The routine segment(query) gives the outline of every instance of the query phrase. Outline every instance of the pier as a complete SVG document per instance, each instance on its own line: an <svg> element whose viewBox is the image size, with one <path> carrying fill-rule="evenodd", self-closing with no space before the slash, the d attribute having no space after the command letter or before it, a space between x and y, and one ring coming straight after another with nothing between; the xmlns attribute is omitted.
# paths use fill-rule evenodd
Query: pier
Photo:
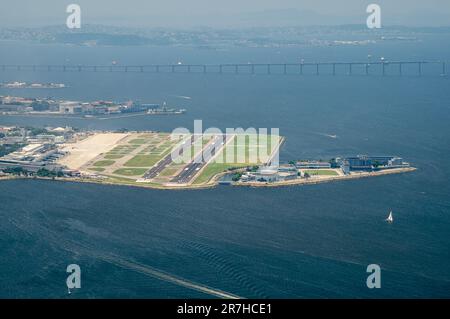
<svg viewBox="0 0 450 319"><path fill-rule="evenodd" d="M0 64L0 72L13 71L52 72L120 72L128 73L130 72L139 73L184 73L189 74L194 73L209 74L213 73L220 74L261 74L306 75L325 76L323 75L336 76L342 75L351 76L361 75L368 76L420 76L424 75L441 76L447 76L447 61L377 61L371 62L313 62L291 63L274 63L200 64L160 64L138 65L32 65L18 64L14 65Z"/></svg>

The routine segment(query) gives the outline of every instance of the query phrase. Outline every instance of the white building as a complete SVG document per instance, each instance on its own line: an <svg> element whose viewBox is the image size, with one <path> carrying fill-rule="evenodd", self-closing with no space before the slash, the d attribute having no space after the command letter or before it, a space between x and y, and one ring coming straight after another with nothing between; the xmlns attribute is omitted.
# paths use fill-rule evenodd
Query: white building
<svg viewBox="0 0 450 319"><path fill-rule="evenodd" d="M81 102L67 101L59 104L59 111L60 113L69 114L81 114L83 109L82 106Z"/></svg>
<svg viewBox="0 0 450 319"><path fill-rule="evenodd" d="M255 175L255 179L258 181L273 182L277 181L279 178L279 176L277 168L273 168L268 166L266 167L261 167Z"/></svg>

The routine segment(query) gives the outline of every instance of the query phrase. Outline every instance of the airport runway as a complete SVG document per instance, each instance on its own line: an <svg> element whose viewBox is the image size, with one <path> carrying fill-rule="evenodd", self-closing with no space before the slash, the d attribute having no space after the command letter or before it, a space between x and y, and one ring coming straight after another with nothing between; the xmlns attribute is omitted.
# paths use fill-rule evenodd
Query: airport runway
<svg viewBox="0 0 450 319"><path fill-rule="evenodd" d="M203 154L207 154L210 153L212 158L214 156L216 151L215 144L220 141L223 141L223 144L216 150L219 151L227 143L228 139L226 137L224 141L225 134L214 137L214 141L208 144L200 154L195 157L193 161L188 164L178 175L171 180L172 183L186 184L190 182L197 173L199 171L208 163L203 160Z"/></svg>
<svg viewBox="0 0 450 319"><path fill-rule="evenodd" d="M152 179L159 175L168 165L172 163L172 152L170 152L170 153L156 164L144 174L142 178L147 180ZM181 156L183 153L183 145L178 146L178 150L180 150L178 154ZM191 146L197 138L194 137L194 134L191 138Z"/></svg>

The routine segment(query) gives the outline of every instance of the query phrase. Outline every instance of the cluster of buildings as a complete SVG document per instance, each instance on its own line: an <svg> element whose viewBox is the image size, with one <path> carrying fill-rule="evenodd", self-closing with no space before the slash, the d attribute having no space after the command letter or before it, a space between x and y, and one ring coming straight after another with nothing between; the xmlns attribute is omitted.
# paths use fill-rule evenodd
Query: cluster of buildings
<svg viewBox="0 0 450 319"><path fill-rule="evenodd" d="M333 170L338 171L342 175L348 175L352 172L370 172L379 170L410 167L409 163L403 161L402 157L392 156L378 156L358 155L353 157L339 158L335 158L329 161L299 161L281 165L276 167L262 166L255 170L243 173L240 178L240 182L275 182L286 181L301 178L308 178L309 176L305 174L305 171L312 170L316 171L325 170Z"/></svg>
<svg viewBox="0 0 450 319"><path fill-rule="evenodd" d="M61 144L63 143L72 137L74 130L70 127L59 127L55 128L49 127L42 129L36 129L12 126L0 126L0 145L27 144L44 144L48 143L55 144Z"/></svg>
<svg viewBox="0 0 450 319"><path fill-rule="evenodd" d="M338 158L334 159L330 162L332 167L337 167L341 168L344 174L350 174L351 171L375 171L383 169L388 169L408 167L410 166L409 163L403 161L402 157L394 156L379 156L357 155L358 156L343 158Z"/></svg>
<svg viewBox="0 0 450 319"><path fill-rule="evenodd" d="M159 104L146 104L130 101L120 104L110 101L79 102L73 101L66 101L59 103L59 113L64 114L92 115L113 114L123 113L140 112L145 112L150 110L159 108Z"/></svg>
<svg viewBox="0 0 450 319"><path fill-rule="evenodd" d="M70 175L74 173L66 170L61 165L57 164L57 160L61 157L65 155L58 146L71 138L74 133L71 127L65 127L38 129L30 129L18 127L0 127L0 148L4 152L0 158L0 170L15 168L19 168L28 172L36 172L42 169L46 169L49 171L60 171L65 174Z"/></svg>
<svg viewBox="0 0 450 319"><path fill-rule="evenodd" d="M329 161L299 161L294 165L299 169L333 169L340 168L344 174L348 174L352 171L374 171L384 169L388 169L405 167L409 167L409 163L403 161L402 157L394 156L379 156L357 155L357 156L341 158L339 157L333 159Z"/></svg>
<svg viewBox="0 0 450 319"><path fill-rule="evenodd" d="M51 171L63 169L54 162L63 154L59 154L56 145L52 144L30 144L21 148L21 149L8 154L0 158L0 169L19 167L27 171L34 172L38 171L40 169L45 168Z"/></svg>
<svg viewBox="0 0 450 319"><path fill-rule="evenodd" d="M6 96L0 96L0 113L8 114L9 113L37 113L35 112L69 115L100 115L139 112L148 112L161 113L168 112L168 109L161 108L159 104L149 104L130 101L119 103L111 101L95 101L91 102L69 101L61 101L49 99L26 98L22 97Z"/></svg>
<svg viewBox="0 0 450 319"><path fill-rule="evenodd" d="M41 89L48 88L65 88L65 84L57 83L32 83L22 82L14 81L16 82L2 83L1 82L0 87L7 88L12 88L10 89L18 88L22 89L23 88L43 88Z"/></svg>
<svg viewBox="0 0 450 319"><path fill-rule="evenodd" d="M21 112L32 111L33 109L32 104L37 101L36 99L8 96L0 96L0 114L2 113L15 112Z"/></svg>

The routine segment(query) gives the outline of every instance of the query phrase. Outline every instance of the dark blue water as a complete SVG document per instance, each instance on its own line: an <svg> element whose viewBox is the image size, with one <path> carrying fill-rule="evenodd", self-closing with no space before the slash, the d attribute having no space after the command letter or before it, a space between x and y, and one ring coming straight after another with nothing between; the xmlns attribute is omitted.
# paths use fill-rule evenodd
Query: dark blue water
<svg viewBox="0 0 450 319"><path fill-rule="evenodd" d="M63 90L1 90L0 94L27 95L86 100L103 99L140 99L147 102L163 102L188 109L187 115L172 117L138 117L104 120L15 117L0 117L0 125L68 125L98 129L171 130L180 126L191 128L195 119L202 119L205 127L277 127L287 139L281 159L318 158L359 154L392 154L401 156L419 169L412 173L318 185L265 189L222 187L208 190L164 191L115 186L39 181L0 181L0 297L67 297L65 267L75 262L82 268L82 288L69 297L206 297L210 296L119 264L113 258L142 264L175 277L245 297L450 297L450 182L450 94L448 77L411 76L366 77L358 76L235 75L108 73L50 73L10 72L0 73L0 81L22 81L63 82L71 87ZM116 59L125 64L173 63L180 59L186 63L269 62L289 62L304 58L308 60L363 60L370 54L396 59L441 59L450 57L448 35L412 43L390 43L356 47L326 47L294 49L231 49L226 51L156 48L90 48L1 43L0 59L6 63L61 63L69 59L71 63L104 64ZM382 267L382 289L371 290L366 287L366 266L374 262ZM391 226L383 221L390 209L394 211L395 221ZM336 134L339 138L331 139L325 134ZM176 96L190 96L190 101Z"/></svg>

